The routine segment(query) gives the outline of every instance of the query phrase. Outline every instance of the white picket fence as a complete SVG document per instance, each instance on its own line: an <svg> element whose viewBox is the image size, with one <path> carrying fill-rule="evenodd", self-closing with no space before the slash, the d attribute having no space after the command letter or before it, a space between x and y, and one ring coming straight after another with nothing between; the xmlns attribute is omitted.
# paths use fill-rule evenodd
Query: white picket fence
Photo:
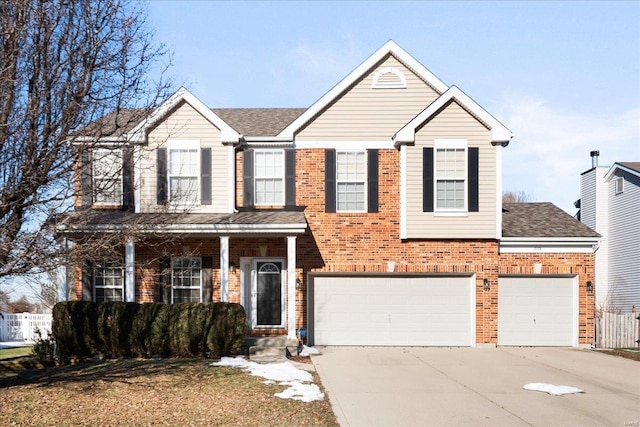
<svg viewBox="0 0 640 427"><path fill-rule="evenodd" d="M619 314L607 312L603 312L601 316L596 319L596 347L603 348L632 348L640 346L638 342L640 339L640 322L638 319L639 313L636 312L623 314Z"/></svg>
<svg viewBox="0 0 640 427"><path fill-rule="evenodd" d="M51 331L52 319L52 314L12 313L0 313L0 342L34 342L37 337L36 330L40 330L44 338Z"/></svg>

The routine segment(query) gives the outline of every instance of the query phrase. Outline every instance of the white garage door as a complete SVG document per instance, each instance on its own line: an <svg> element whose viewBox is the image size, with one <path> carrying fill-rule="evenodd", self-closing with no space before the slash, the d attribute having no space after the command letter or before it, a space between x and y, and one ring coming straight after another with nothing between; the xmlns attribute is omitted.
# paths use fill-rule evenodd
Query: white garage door
<svg viewBox="0 0 640 427"><path fill-rule="evenodd" d="M501 277L499 281L498 304L498 345L511 346L577 346L577 283L575 278L559 277Z"/></svg>
<svg viewBox="0 0 640 427"><path fill-rule="evenodd" d="M475 346L474 278L469 277L434 277L362 276L324 277L314 277L310 307L310 342L315 345L367 345L390 346Z"/></svg>

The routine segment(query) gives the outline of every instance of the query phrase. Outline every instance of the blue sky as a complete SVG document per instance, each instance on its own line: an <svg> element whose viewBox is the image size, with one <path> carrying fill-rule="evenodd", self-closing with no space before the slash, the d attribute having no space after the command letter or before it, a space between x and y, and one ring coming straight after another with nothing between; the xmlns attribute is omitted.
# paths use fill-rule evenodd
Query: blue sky
<svg viewBox="0 0 640 427"><path fill-rule="evenodd" d="M579 174L591 166L589 151L600 149L600 165L609 165L616 161L640 161L640 2L203 2L151 1L149 23L156 31L156 41L166 44L174 53L170 75L211 107L308 107L388 40L395 41L448 85L455 84L511 129L516 135L504 153L503 189L525 192L535 201L551 201L573 215L573 201L579 198Z"/></svg>

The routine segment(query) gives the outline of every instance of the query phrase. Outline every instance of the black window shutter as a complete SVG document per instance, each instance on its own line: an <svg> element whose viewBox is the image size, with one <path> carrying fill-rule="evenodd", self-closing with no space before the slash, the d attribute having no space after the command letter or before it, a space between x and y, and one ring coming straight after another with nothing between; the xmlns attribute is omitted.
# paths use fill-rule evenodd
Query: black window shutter
<svg viewBox="0 0 640 427"><path fill-rule="evenodd" d="M326 149L325 152L325 212L330 213L336 213L336 152L332 149Z"/></svg>
<svg viewBox="0 0 640 427"><path fill-rule="evenodd" d="M122 149L123 162L122 179L123 184L122 193L123 197L122 202L122 206L123 210L133 210L134 204L134 193L133 170L133 147L127 146Z"/></svg>
<svg viewBox="0 0 640 427"><path fill-rule="evenodd" d="M253 150L249 149L243 150L243 206L249 208L254 206L254 161Z"/></svg>
<svg viewBox="0 0 640 427"><path fill-rule="evenodd" d="M423 150L423 212L434 212L434 181L433 158L433 148L429 147L424 147Z"/></svg>
<svg viewBox="0 0 640 427"><path fill-rule="evenodd" d="M212 274L213 261L212 257L202 257L202 303L210 303L212 300L213 291Z"/></svg>
<svg viewBox="0 0 640 427"><path fill-rule="evenodd" d="M82 275L81 279L82 285L82 301L93 301L93 263L89 260L84 260L82 267Z"/></svg>
<svg viewBox="0 0 640 427"><path fill-rule="evenodd" d="M167 148L158 148L157 151L157 204L166 204L168 199L167 188Z"/></svg>
<svg viewBox="0 0 640 427"><path fill-rule="evenodd" d="M201 175L200 179L201 185L201 205L212 205L212 169L211 148L201 148L201 165L200 169Z"/></svg>
<svg viewBox="0 0 640 427"><path fill-rule="evenodd" d="M83 150L80 156L80 184L81 190L80 194L82 206L91 206L93 203L93 168L91 162L91 153L87 150Z"/></svg>
<svg viewBox="0 0 640 427"><path fill-rule="evenodd" d="M290 207L296 206L296 152L294 148L285 149L285 206Z"/></svg>
<svg viewBox="0 0 640 427"><path fill-rule="evenodd" d="M479 147L470 147L468 150L468 212L479 212Z"/></svg>
<svg viewBox="0 0 640 427"><path fill-rule="evenodd" d="M378 213L378 186L379 188L378 180L379 168L378 153L378 149L371 149L366 151L368 157L367 162L368 174L367 178L368 182L368 213Z"/></svg>
<svg viewBox="0 0 640 427"><path fill-rule="evenodd" d="M171 262L170 257L164 256L160 259L159 274L159 279L160 287L159 300L168 305L171 301Z"/></svg>

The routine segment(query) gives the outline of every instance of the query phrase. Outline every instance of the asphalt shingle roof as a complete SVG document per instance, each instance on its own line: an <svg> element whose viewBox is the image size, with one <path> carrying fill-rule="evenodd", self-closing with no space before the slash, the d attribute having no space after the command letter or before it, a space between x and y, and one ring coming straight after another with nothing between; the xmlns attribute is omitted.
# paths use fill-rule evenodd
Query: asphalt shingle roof
<svg viewBox="0 0 640 427"><path fill-rule="evenodd" d="M577 237L600 237L600 235L584 224L551 203L546 202L542 203L503 203L503 212L502 231L503 237L512 237L533 238L537 237L546 238Z"/></svg>
<svg viewBox="0 0 640 427"><path fill-rule="evenodd" d="M640 172L640 162L619 162L619 164L630 169L632 169L638 172Z"/></svg>
<svg viewBox="0 0 640 427"><path fill-rule="evenodd" d="M275 136L283 129L292 122L306 110L305 108L215 108L211 110L236 131L246 136Z"/></svg>

